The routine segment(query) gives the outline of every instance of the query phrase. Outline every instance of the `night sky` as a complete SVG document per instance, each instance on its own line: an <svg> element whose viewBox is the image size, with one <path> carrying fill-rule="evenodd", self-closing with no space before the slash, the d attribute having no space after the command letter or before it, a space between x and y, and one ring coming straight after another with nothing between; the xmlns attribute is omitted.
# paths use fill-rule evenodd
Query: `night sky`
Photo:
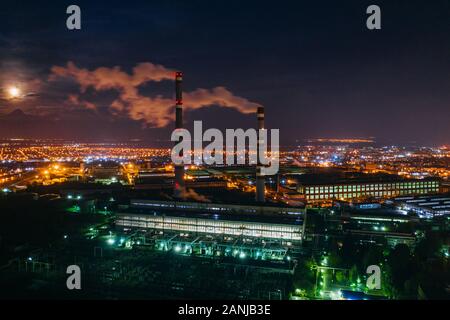
<svg viewBox="0 0 450 320"><path fill-rule="evenodd" d="M165 144L172 129L173 71L183 70L186 97L186 123L202 119L205 127L232 128L246 128L256 126L256 117L252 112L259 105L266 106L266 128L280 128L281 144L292 145L309 138L347 138L374 137L381 143L397 144L414 143L425 145L450 144L450 1L252 1L227 1L22 1L1 2L0 17L0 137L57 138L95 141L141 139L152 145ZM82 31L69 31L66 27L66 7L71 4L80 5L82 14ZM382 29L373 31L366 29L366 7L374 3L381 7ZM5 92L9 86L18 86L26 96L20 99L8 99Z"/></svg>

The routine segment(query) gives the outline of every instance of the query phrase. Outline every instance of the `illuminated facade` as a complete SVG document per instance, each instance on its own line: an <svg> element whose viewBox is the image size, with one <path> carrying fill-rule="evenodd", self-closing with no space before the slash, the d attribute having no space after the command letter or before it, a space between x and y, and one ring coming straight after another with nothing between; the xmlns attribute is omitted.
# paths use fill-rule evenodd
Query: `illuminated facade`
<svg viewBox="0 0 450 320"><path fill-rule="evenodd" d="M261 222L249 221L226 220L199 218L179 216L122 213L117 215L116 225L120 227L150 229L156 229L168 231L181 231L194 233L219 234L235 236L258 237L257 238L297 241L301 241L303 228L302 225L290 224L278 224Z"/></svg>
<svg viewBox="0 0 450 320"><path fill-rule="evenodd" d="M372 182L352 182L336 184L321 184L316 185L312 184L299 186L298 191L304 195L305 199L312 202L338 199L345 200L360 198L373 197L385 198L406 195L419 195L439 192L439 181L435 180L404 180L406 181Z"/></svg>
<svg viewBox="0 0 450 320"><path fill-rule="evenodd" d="M193 212L232 214L258 214L281 215L300 215L304 214L305 210L300 208L290 207L250 205L223 204L200 202L170 201L166 201L148 200L138 199L136 200L131 200L131 207L136 208L140 208L148 210L159 210L180 211L184 212L188 211Z"/></svg>

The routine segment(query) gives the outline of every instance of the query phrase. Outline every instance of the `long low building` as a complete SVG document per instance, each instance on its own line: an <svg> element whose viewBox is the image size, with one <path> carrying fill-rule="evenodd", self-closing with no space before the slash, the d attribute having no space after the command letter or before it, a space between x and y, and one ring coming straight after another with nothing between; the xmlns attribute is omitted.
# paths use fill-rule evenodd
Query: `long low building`
<svg viewBox="0 0 450 320"><path fill-rule="evenodd" d="M211 217L211 219L194 217L144 214L121 213L117 215L116 224L118 226L134 228L152 229L178 231L197 233L216 234L236 236L255 237L270 239L300 241L302 237L302 225L295 225L279 223L273 223L232 220L225 220Z"/></svg>
<svg viewBox="0 0 450 320"><path fill-rule="evenodd" d="M421 195L438 193L440 182L438 179L425 179L421 180L411 179L404 179L400 177L391 175L360 175L354 174L349 176L321 175L307 175L299 177L297 191L310 203L337 200L350 200L367 198L371 197L378 198L388 198L406 195Z"/></svg>
<svg viewBox="0 0 450 320"><path fill-rule="evenodd" d="M405 197L398 197L394 199L394 203L401 209L408 211L412 211L416 213L421 217L430 217L446 215L450 215L450 194L445 195L427 196Z"/></svg>
<svg viewBox="0 0 450 320"><path fill-rule="evenodd" d="M283 215L303 215L306 210L302 208L290 207L284 207L276 205L249 205L229 204L201 202L170 201L146 200L139 199L135 200L131 200L131 207L135 208L150 209L158 209L176 211L184 211L208 213L240 214Z"/></svg>
<svg viewBox="0 0 450 320"><path fill-rule="evenodd" d="M245 206L222 204L170 201L142 200L132 200L130 208L124 212L116 214L116 226L135 228L167 230L222 235L253 237L264 239L269 239L301 241L303 232L303 209L272 206Z"/></svg>
<svg viewBox="0 0 450 320"><path fill-rule="evenodd" d="M304 232L304 220L303 210L292 208L278 207L271 207L253 206L236 206L206 203L142 200L133 200L130 207L117 214L115 222L117 233L125 237L133 237L136 243L143 245L150 245L158 250L171 251L180 254L188 254L225 257L257 260L278 261L281 267L292 272L294 266L291 262L292 256L299 252Z"/></svg>

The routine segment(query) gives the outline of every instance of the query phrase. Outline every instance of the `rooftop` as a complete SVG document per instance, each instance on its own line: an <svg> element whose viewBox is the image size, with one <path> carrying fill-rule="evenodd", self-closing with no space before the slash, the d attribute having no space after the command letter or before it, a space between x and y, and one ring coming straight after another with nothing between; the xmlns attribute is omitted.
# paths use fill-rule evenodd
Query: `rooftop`
<svg viewBox="0 0 450 320"><path fill-rule="evenodd" d="M373 174L368 174L360 172L350 171L345 171L333 169L326 170L321 170L317 172L312 172L294 176L299 185L316 185L339 184L366 183L393 182L416 181L435 181L438 179L428 178L421 180L404 178L397 175L381 173Z"/></svg>

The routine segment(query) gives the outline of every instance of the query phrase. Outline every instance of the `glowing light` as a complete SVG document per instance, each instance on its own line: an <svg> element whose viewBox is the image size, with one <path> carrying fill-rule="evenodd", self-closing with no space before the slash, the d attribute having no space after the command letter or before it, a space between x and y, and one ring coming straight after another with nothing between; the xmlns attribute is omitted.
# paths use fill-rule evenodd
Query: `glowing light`
<svg viewBox="0 0 450 320"><path fill-rule="evenodd" d="M21 94L20 89L15 86L8 88L8 94L9 94L11 98L18 98L20 95Z"/></svg>
<svg viewBox="0 0 450 320"><path fill-rule="evenodd" d="M113 245L115 243L115 239L111 238L107 240L107 242L109 245Z"/></svg>

